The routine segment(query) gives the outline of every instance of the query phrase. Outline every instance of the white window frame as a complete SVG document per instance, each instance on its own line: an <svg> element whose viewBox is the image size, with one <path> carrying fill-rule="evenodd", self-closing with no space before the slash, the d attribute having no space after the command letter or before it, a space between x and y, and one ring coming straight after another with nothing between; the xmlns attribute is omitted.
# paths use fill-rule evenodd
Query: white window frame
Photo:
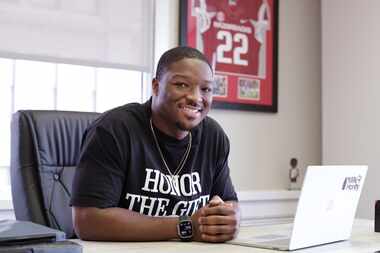
<svg viewBox="0 0 380 253"><path fill-rule="evenodd" d="M0 218L2 211L13 211L13 205L12 201L10 180L9 178L9 185L0 187ZM151 83L152 73L140 72L141 81L140 84L141 90L140 95L141 93L140 101L136 102L145 102L151 95ZM16 70L15 65L16 67L16 59L12 59L13 61L12 75L11 92L11 114L15 113L15 91L16 85L15 80ZM54 97L54 111L57 107L57 76L57 67L59 63L52 63L56 65L55 72L55 80L53 89L55 90ZM96 111L96 78L95 80L94 91L93 104L92 111ZM10 174L10 166L4 166L0 165L0 169L6 169ZM94 74L98 69L94 67ZM10 198L3 198L8 197Z"/></svg>
<svg viewBox="0 0 380 253"><path fill-rule="evenodd" d="M58 58L58 57L28 54L22 54L15 52L5 51L1 49L1 41L0 44L0 57L3 58L14 59L13 66L13 76L11 88L11 112L15 112L15 71L16 59L20 59L36 61L44 61L56 63L73 64L87 66L91 66L97 68L109 67L116 68L139 71L141 72L141 101L144 102L152 95L151 86L151 81L153 77L154 65L155 47L156 41L155 30L157 29L155 25L156 19L156 1L151 0L146 2L152 9L152 15L147 15L146 20L152 26L150 29L152 34L148 35L153 39L146 41L151 41L150 48L145 49L149 51L151 66L139 67L135 65L119 64L117 62L107 63L100 61L89 61L81 59ZM13 211L12 195L9 199L4 199L2 195L2 189L0 189L0 219L4 217L3 213L8 210ZM96 101L94 99L94 107L96 110L95 105ZM55 96L54 101L58 100ZM10 188L5 191L10 191ZM55 83L55 90L57 86Z"/></svg>

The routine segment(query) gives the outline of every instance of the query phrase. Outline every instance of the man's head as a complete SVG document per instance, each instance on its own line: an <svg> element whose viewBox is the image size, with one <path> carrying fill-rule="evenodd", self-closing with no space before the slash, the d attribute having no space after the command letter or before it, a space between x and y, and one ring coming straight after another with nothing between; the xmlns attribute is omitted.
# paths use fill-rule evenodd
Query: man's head
<svg viewBox="0 0 380 253"><path fill-rule="evenodd" d="M212 94L213 74L211 66L208 61L202 53L195 49L187 47L176 47L164 53L160 59L157 67L156 76L152 82L153 95L152 96L152 115L155 125L168 134L178 138L184 137L189 130L199 124L206 116L210 108L212 101Z"/></svg>

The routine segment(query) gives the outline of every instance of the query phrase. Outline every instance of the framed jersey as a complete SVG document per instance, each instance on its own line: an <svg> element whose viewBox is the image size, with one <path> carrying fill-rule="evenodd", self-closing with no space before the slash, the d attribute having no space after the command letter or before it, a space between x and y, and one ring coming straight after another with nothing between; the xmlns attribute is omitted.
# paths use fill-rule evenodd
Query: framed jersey
<svg viewBox="0 0 380 253"><path fill-rule="evenodd" d="M180 44L196 48L203 52L213 66L215 74L213 93L213 107L217 108L277 112L277 40L278 18L278 0L180 0Z"/></svg>

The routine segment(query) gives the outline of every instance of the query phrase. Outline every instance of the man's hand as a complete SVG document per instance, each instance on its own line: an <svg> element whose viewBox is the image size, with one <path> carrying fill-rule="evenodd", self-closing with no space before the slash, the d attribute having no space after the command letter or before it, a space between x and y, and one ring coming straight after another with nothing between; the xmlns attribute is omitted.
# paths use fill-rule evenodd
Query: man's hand
<svg viewBox="0 0 380 253"><path fill-rule="evenodd" d="M198 210L192 217L194 228L194 240L198 241L217 242L224 242L233 239L237 234L239 230L240 218L239 208L237 202L225 202L218 196L214 196L210 201L208 205Z"/></svg>

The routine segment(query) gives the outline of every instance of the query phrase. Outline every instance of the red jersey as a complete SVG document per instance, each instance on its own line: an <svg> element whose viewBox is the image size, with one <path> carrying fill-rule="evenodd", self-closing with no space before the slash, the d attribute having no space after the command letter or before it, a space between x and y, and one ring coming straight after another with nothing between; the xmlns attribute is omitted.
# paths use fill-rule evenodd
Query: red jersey
<svg viewBox="0 0 380 253"><path fill-rule="evenodd" d="M195 45L190 44L190 46L196 47L202 51L214 66L216 73L225 73L230 75L235 73L252 76L258 75L260 41L255 37L255 30L254 23L259 19L258 15L261 4L261 1L243 0L193 0L193 5L192 16L195 16L196 23L195 26L195 33L197 40Z"/></svg>

